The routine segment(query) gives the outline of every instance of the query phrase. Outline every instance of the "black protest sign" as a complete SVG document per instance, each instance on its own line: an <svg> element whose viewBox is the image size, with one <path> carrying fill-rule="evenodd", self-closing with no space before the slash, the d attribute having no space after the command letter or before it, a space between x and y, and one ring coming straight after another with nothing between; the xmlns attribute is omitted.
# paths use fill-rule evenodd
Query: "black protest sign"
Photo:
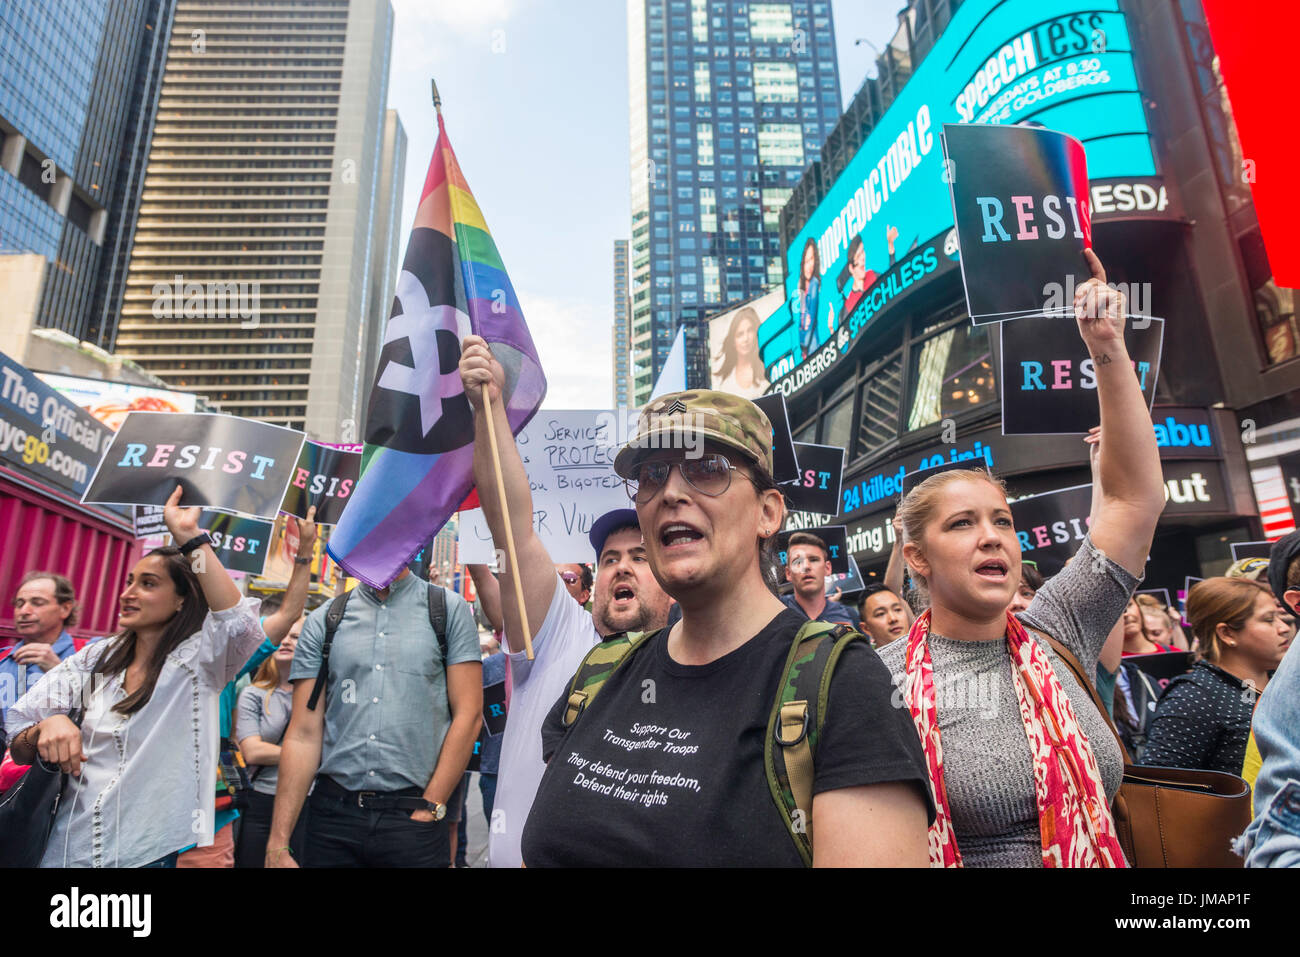
<svg viewBox="0 0 1300 957"><path fill-rule="evenodd" d="M798 463L792 437L784 394L774 393L752 400L767 416L773 428L773 479L778 483L794 481L799 478Z"/></svg>
<svg viewBox="0 0 1300 957"><path fill-rule="evenodd" d="M1282 473L1282 477L1287 500L1292 513L1294 523L1300 528L1300 453L1278 456L1277 463Z"/></svg>
<svg viewBox="0 0 1300 957"><path fill-rule="evenodd" d="M832 574L827 580L826 591L828 595L839 589L843 598L858 593L865 589L865 585L855 558L849 553L847 572Z"/></svg>
<svg viewBox="0 0 1300 957"><path fill-rule="evenodd" d="M992 450L985 445L981 455L976 455L970 452L965 453L956 460L943 462L904 474L901 480L901 496L904 497L925 480L942 473L957 470L979 470L991 473L991 464Z"/></svg>
<svg viewBox="0 0 1300 957"><path fill-rule="evenodd" d="M485 725L489 734L495 736L503 733L506 725L505 692L505 680L483 687L483 713Z"/></svg>
<svg viewBox="0 0 1300 957"><path fill-rule="evenodd" d="M319 525L336 525L358 479L363 446L335 446L309 440L304 443L280 508L283 512L306 519L309 507L315 505L317 510L313 520Z"/></svg>
<svg viewBox="0 0 1300 957"><path fill-rule="evenodd" d="M1269 541L1258 541L1254 542L1230 543L1232 557L1234 562L1247 558L1258 558L1269 559L1273 543Z"/></svg>
<svg viewBox="0 0 1300 957"><path fill-rule="evenodd" d="M1094 361L1080 335L1076 319L1034 315L1000 323L1001 357L1002 428L1005 435L1056 434L1083 434L1100 422L1097 388L1098 362L1111 361L1107 355ZM1149 409L1154 399L1162 351L1164 319L1129 316L1124 335L1127 350Z"/></svg>
<svg viewBox="0 0 1300 957"><path fill-rule="evenodd" d="M1190 628L1191 623L1187 616L1187 599L1194 585L1205 579L1186 575L1183 588L1178 591L1178 599L1181 615L1181 624Z"/></svg>
<svg viewBox="0 0 1300 957"><path fill-rule="evenodd" d="M1089 484L1053 491L1016 500L1010 504L1013 520L1023 559L1033 561L1044 576L1049 577L1059 572L1067 561L1078 549L1088 530L1088 520L1091 508L1092 486Z"/></svg>
<svg viewBox="0 0 1300 957"><path fill-rule="evenodd" d="M1190 651L1174 651L1139 655L1124 656L1124 665L1132 664L1148 676L1156 680L1161 690L1172 679L1187 672L1191 668L1195 656Z"/></svg>
<svg viewBox="0 0 1300 957"><path fill-rule="evenodd" d="M846 526L840 525L803 529L785 529L777 533L776 546L778 563L784 569L788 562L789 540L792 535L802 532L815 536L824 542L829 553L829 570L831 574L848 572L848 554ZM785 581L784 570L777 574L780 581Z"/></svg>
<svg viewBox="0 0 1300 957"><path fill-rule="evenodd" d="M836 515L840 509L840 499L845 457L845 450L841 447L799 443L794 443L798 465L799 477L795 482L782 484L781 490L785 495L791 510L819 514Z"/></svg>
<svg viewBox="0 0 1300 957"><path fill-rule="evenodd" d="M482 753L488 734L486 724L480 727L479 735L473 746L473 747L466 770L476 772L480 770Z"/></svg>
<svg viewBox="0 0 1300 957"><path fill-rule="evenodd" d="M134 534L137 539L147 539L169 534L164 519L164 511L162 507L154 506L134 506Z"/></svg>
<svg viewBox="0 0 1300 957"><path fill-rule="evenodd" d="M212 414L130 412L115 435L81 501L125 505L164 505L178 484L182 487L181 505L216 508L272 519L277 515L304 439L302 432L235 416Z"/></svg>
<svg viewBox="0 0 1300 957"><path fill-rule="evenodd" d="M1043 311L1045 301L1056 300L1063 312L1073 313L1072 297L1066 302L1063 290L1078 275L1081 281L1091 276L1081 250L1092 245L1086 157L1081 143L1068 135L1043 128L978 124L943 124L943 143L969 313L975 325Z"/></svg>
<svg viewBox="0 0 1300 957"><path fill-rule="evenodd" d="M1176 608L1168 589L1163 588L1138 590L1135 594L1140 594L1151 595L1159 599L1166 608Z"/></svg>
<svg viewBox="0 0 1300 957"><path fill-rule="evenodd" d="M198 527L208 533L212 540L211 547L225 569L256 575L262 574L274 528L273 522L205 509L199 513ZM162 510L146 506L136 508L136 538L164 535L171 544L180 545L184 542L173 542L162 520Z"/></svg>

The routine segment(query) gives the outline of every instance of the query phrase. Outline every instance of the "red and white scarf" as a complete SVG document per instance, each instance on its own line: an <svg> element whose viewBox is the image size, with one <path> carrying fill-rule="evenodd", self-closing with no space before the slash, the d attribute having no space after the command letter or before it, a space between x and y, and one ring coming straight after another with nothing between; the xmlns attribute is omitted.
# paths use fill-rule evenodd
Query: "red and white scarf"
<svg viewBox="0 0 1300 957"><path fill-rule="evenodd" d="M1013 615L1008 612L1007 641L1013 664L1012 676L1032 757L1044 867L1127 867L1107 802L1095 756L1047 655ZM928 833L931 867L962 867L944 780L944 759L936 707L934 674L929 648L930 610L916 620L907 638L905 701L921 739L936 806L936 818Z"/></svg>

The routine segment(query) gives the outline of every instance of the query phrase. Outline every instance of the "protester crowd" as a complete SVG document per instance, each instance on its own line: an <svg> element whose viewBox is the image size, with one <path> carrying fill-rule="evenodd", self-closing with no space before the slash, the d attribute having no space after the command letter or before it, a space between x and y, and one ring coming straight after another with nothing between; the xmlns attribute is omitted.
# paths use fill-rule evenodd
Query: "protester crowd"
<svg viewBox="0 0 1300 957"><path fill-rule="evenodd" d="M24 576L13 599L18 640L0 650L0 710L6 754L0 770L0 845L10 854L16 832L39 836L41 866L134 867L452 866L465 861L465 803L473 758L488 827L490 866L1128 866L1114 802L1128 763L1240 775L1253 789L1254 818L1234 846L1248 866L1300 866L1300 660L1291 648L1300 607L1300 532L1189 590L1184 614L1140 589L1164 495L1151 417L1123 343L1123 297L1095 277L1075 297L1079 331L1096 363L1101 426L1088 436L1094 493L1088 533L1065 569L1049 576L1022 558L1005 486L987 470L960 463L918 478L896 508L897 542L883 583L866 587L852 604L826 595L831 551L813 529L792 535L778 568L774 538L785 525L786 503L774 478L771 422L750 400L714 391L677 392L652 401L613 463L633 506L605 514L590 527L590 563L557 563L533 527L529 477L500 400L506 373L483 338L464 339L459 372L474 413L474 480L494 540L512 539L514 569L471 567L487 638L459 594L405 571L382 589L363 584L304 614L315 528L310 516L298 525L299 560L284 595L261 601L240 594L177 488L163 514L175 545L150 551L128 573L119 598L119 632L90 642L72 639L78 603L67 578L37 569ZM68 775L53 821L19 816L33 790L55 769ZM1150 671L1150 656L1181 655L1184 668L1165 678Z"/></svg>

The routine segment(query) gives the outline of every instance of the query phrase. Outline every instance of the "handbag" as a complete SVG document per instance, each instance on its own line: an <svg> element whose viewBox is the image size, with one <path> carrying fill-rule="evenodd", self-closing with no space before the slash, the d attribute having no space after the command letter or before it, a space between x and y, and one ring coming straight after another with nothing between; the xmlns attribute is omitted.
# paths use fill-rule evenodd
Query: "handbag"
<svg viewBox="0 0 1300 957"><path fill-rule="evenodd" d="M69 775L60 771L57 765L52 767L45 764L38 755L36 762L0 799L0 868L40 867ZM67 715L80 728L83 712L79 708Z"/></svg>
<svg viewBox="0 0 1300 957"><path fill-rule="evenodd" d="M1141 868L1241 868L1244 861L1231 851L1231 844L1251 823L1251 790L1248 782L1236 775L1215 771L1134 765L1094 686L1076 657L1056 639L1043 635L1083 688L1087 689L1119 745L1124 762L1123 781L1111 807L1117 835L1130 866Z"/></svg>

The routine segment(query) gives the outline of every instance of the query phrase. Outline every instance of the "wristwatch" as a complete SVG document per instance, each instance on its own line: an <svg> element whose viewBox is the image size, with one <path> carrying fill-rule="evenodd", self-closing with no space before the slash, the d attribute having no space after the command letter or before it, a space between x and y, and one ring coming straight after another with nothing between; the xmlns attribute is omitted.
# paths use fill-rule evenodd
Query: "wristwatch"
<svg viewBox="0 0 1300 957"><path fill-rule="evenodd" d="M294 559L294 563L298 565L310 565L312 561L312 556L296 556Z"/></svg>
<svg viewBox="0 0 1300 957"><path fill-rule="evenodd" d="M201 531L199 534L179 545L179 550L182 555L187 555L191 552L205 545L212 545L213 541L207 532Z"/></svg>
<svg viewBox="0 0 1300 957"><path fill-rule="evenodd" d="M429 802L425 801L426 809L432 814L435 821L441 821L445 816L447 812L447 804L438 802Z"/></svg>

